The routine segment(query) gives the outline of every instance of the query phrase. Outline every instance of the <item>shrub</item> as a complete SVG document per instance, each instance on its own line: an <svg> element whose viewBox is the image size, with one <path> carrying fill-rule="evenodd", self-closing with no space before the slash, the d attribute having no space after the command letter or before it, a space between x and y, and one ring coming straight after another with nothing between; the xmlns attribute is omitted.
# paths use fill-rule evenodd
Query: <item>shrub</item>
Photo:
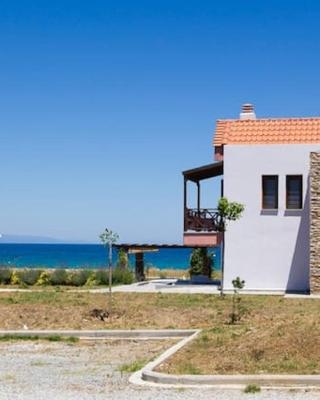
<svg viewBox="0 0 320 400"><path fill-rule="evenodd" d="M85 281L85 286L91 287L96 286L100 284L100 281L96 279L96 274L93 272L88 278L86 282Z"/></svg>
<svg viewBox="0 0 320 400"><path fill-rule="evenodd" d="M85 285L88 279L92 274L92 271L88 270L80 270L78 271L73 271L70 275L68 280L69 284L73 285L74 286L81 286Z"/></svg>
<svg viewBox="0 0 320 400"><path fill-rule="evenodd" d="M11 276L10 283L13 285L19 285L21 282L20 277L16 271L14 271Z"/></svg>
<svg viewBox="0 0 320 400"><path fill-rule="evenodd" d="M43 285L49 285L50 283L50 279L51 277L49 272L47 271L42 271L40 275L38 281L37 279L36 285L42 286Z"/></svg>
<svg viewBox="0 0 320 400"><path fill-rule="evenodd" d="M50 283L53 285L66 285L68 282L68 274L66 270L62 269L55 269L50 275Z"/></svg>
<svg viewBox="0 0 320 400"><path fill-rule="evenodd" d="M190 276L197 275L204 275L210 278L212 273L213 260L213 256L212 254L208 254L207 248L195 248L192 252L190 259L190 265L189 272Z"/></svg>
<svg viewBox="0 0 320 400"><path fill-rule="evenodd" d="M30 285L34 285L38 280L40 276L43 271L38 269L24 269L26 270L18 271L17 274L20 279L20 284Z"/></svg>
<svg viewBox="0 0 320 400"><path fill-rule="evenodd" d="M11 277L13 272L11 269L7 268L0 268L0 284L10 284L11 281Z"/></svg>
<svg viewBox="0 0 320 400"><path fill-rule="evenodd" d="M98 284L107 285L108 283L108 271L106 270L101 270L103 269L96 271L95 276L96 281L100 283Z"/></svg>
<svg viewBox="0 0 320 400"><path fill-rule="evenodd" d="M123 270L117 267L113 270L112 279L112 283L115 284L130 284L134 282L134 276L131 270L127 269Z"/></svg>
<svg viewBox="0 0 320 400"><path fill-rule="evenodd" d="M117 267L121 269L126 269L128 266L128 256L126 251L122 248L121 248L118 253L118 256Z"/></svg>

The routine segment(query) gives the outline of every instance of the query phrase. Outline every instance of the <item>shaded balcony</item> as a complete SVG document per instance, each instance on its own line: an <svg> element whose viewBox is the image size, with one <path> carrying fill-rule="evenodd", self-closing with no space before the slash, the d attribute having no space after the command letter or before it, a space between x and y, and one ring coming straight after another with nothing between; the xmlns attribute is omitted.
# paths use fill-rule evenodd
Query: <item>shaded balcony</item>
<svg viewBox="0 0 320 400"><path fill-rule="evenodd" d="M184 183L184 245L214 246L219 245L221 241L221 224L216 208L201 208L201 181L223 175L223 161L213 163L193 169L183 171ZM196 207L192 208L188 207L188 185L190 182L196 185ZM223 179L221 182L220 193L222 197L223 194Z"/></svg>

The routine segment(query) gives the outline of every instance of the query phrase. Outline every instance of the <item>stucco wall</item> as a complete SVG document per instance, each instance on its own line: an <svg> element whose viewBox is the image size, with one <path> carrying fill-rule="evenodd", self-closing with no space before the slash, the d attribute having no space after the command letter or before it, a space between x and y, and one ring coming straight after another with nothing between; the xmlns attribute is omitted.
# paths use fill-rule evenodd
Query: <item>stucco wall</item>
<svg viewBox="0 0 320 400"><path fill-rule="evenodd" d="M226 232L225 255L225 288L232 288L231 280L238 276L245 280L247 289L279 290L304 291L309 289L309 176L310 152L320 150L320 145L231 145L225 146L224 159L224 186L225 196L230 200L241 202L245 205L245 211L243 217L238 221L230 223ZM261 206L262 195L261 190L261 175L279 175L279 212L262 211ZM285 211L286 193L286 174L303 174L303 211Z"/></svg>

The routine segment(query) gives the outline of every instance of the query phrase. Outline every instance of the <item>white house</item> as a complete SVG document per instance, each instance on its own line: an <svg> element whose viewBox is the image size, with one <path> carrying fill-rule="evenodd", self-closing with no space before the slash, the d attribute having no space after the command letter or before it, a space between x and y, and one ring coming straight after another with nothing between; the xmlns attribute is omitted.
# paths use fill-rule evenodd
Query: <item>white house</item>
<svg viewBox="0 0 320 400"><path fill-rule="evenodd" d="M224 289L232 289L232 279L238 276L245 280L247 290L314 292L320 291L320 152L320 118L297 118L257 119L252 105L246 104L242 108L239 119L229 120L218 120L213 142L216 162L184 172L184 244L198 246L215 246L220 244L222 239L221 234L216 231L216 215L214 209L202 209L200 203L200 184L202 180L222 175L221 194L230 200L244 204L245 210L241 219L230 223L225 234L225 256ZM187 185L189 181L194 182L198 189L197 209L188 209L187 198Z"/></svg>

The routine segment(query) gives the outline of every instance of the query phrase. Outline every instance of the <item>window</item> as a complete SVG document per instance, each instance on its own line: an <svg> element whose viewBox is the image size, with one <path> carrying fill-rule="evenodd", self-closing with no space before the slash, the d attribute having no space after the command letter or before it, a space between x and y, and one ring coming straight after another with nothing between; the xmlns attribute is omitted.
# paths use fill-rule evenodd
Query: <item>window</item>
<svg viewBox="0 0 320 400"><path fill-rule="evenodd" d="M302 209L302 175L287 175L286 178L286 208L289 209Z"/></svg>
<svg viewBox="0 0 320 400"><path fill-rule="evenodd" d="M262 178L262 208L265 209L278 209L278 176L274 175L263 175Z"/></svg>

